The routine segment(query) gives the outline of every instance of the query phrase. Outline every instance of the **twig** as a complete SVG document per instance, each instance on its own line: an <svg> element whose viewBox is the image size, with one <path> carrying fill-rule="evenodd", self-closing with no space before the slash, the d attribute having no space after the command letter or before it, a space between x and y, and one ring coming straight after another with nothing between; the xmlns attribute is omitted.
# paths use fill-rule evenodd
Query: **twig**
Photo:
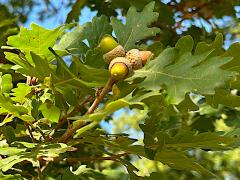
<svg viewBox="0 0 240 180"><path fill-rule="evenodd" d="M44 140L44 141L48 140L48 136L47 138L44 133L40 128L41 127L37 127L37 131L41 134Z"/></svg>
<svg viewBox="0 0 240 180"><path fill-rule="evenodd" d="M49 139L53 139L52 138L57 130L61 128L61 127L67 120L67 118L72 116L76 113L80 111L88 102L92 100L92 96L88 96L82 103L77 106L68 114L59 120L59 121L56 126L51 132L49 135Z"/></svg>
<svg viewBox="0 0 240 180"><path fill-rule="evenodd" d="M45 165L41 167L43 168L40 169L42 173L43 173L43 172L47 167L50 162L51 161L47 161Z"/></svg>
<svg viewBox="0 0 240 180"><path fill-rule="evenodd" d="M38 174L38 176L39 180L43 180L43 177L42 172L40 167L37 168Z"/></svg>
<svg viewBox="0 0 240 180"><path fill-rule="evenodd" d="M27 128L27 130L28 130L33 143L35 143L35 141L31 128L28 126L30 125L25 122L24 124Z"/></svg>
<svg viewBox="0 0 240 180"><path fill-rule="evenodd" d="M98 106L102 100L106 95L112 87L114 83L114 81L111 77L107 82L105 86L101 92L96 98L88 110L85 115L92 114ZM73 127L73 125L64 133L62 137L60 137L59 142L65 142L69 141L77 130L84 125L86 125L86 123L78 122L80 123L76 123ZM90 128L94 127L96 125L96 122L92 122L91 125L89 123L87 130ZM93 124L94 126L92 126Z"/></svg>

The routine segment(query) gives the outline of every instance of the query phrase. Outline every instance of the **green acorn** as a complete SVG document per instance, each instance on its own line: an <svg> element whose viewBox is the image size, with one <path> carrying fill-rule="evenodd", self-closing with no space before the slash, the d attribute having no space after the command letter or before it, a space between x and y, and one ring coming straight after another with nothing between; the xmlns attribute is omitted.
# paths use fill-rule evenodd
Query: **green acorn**
<svg viewBox="0 0 240 180"><path fill-rule="evenodd" d="M99 44L99 47L103 54L104 54L112 50L116 47L118 46L118 44L113 37L109 35L104 35Z"/></svg>
<svg viewBox="0 0 240 180"><path fill-rule="evenodd" d="M109 64L114 58L119 57L124 57L125 55L125 51L123 47L117 43L113 37L109 35L105 35L102 39L99 44L99 47L103 54L103 58L105 62Z"/></svg>
<svg viewBox="0 0 240 180"><path fill-rule="evenodd" d="M132 74L132 68L131 64L128 59L127 59L123 57L118 57L111 61L111 62L109 66L109 70L112 78L116 80L124 79Z"/></svg>

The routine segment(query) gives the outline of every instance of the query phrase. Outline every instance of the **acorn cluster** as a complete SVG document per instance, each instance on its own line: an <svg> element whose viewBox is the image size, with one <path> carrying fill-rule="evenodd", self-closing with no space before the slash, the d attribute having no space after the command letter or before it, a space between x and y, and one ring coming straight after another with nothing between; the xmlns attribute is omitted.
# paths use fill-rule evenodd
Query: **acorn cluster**
<svg viewBox="0 0 240 180"><path fill-rule="evenodd" d="M153 57L153 53L150 51L141 51L137 49L132 49L127 52L125 52L124 48L116 42L116 41L113 37L109 35L105 35L101 40L99 44L99 48L100 48L103 54L103 58L105 62L109 64L109 70L112 78L116 80L124 79L132 75L134 70L136 70L142 68L146 63L149 60Z"/></svg>

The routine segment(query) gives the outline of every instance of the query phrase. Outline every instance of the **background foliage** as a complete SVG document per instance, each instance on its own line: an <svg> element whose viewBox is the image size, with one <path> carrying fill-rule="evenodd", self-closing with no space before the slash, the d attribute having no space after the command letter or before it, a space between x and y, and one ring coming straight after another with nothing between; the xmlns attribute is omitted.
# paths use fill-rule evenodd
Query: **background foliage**
<svg viewBox="0 0 240 180"><path fill-rule="evenodd" d="M240 59L239 29L240 5L239 0L201 0L197 1L177 0L161 1L141 0L119 1L85 0L43 1L27 0L29 1L2 0L0 7L0 93L0 179L150 179L237 179L240 175L239 163L240 105L239 88ZM105 34L112 34L127 51L133 48L150 50L155 54L154 59L135 72L133 76L114 85L111 92L103 100L94 113L86 114L101 88L105 85L110 76L97 44ZM36 16L41 22L60 16L62 9L69 9L69 13L58 27L47 29L34 23L28 29L23 26L34 11ZM86 8L97 14L90 22L79 24Z"/></svg>

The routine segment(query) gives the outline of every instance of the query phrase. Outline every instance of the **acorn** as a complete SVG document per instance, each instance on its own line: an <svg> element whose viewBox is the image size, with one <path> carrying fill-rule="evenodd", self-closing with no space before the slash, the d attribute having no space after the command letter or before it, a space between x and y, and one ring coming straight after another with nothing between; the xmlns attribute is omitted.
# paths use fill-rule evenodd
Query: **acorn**
<svg viewBox="0 0 240 180"><path fill-rule="evenodd" d="M125 55L125 51L123 47L117 43L113 37L109 35L105 35L101 40L99 44L99 47L103 54L103 58L105 62L109 64L114 58L119 57L124 57Z"/></svg>
<svg viewBox="0 0 240 180"><path fill-rule="evenodd" d="M109 64L114 58L119 57L123 57L125 56L125 52L124 48L120 45L119 45L112 50L107 53L106 52L103 56L104 61Z"/></svg>
<svg viewBox="0 0 240 180"><path fill-rule="evenodd" d="M132 66L128 59L123 57L117 57L111 61L109 66L109 70L112 78L116 80L124 79L129 76L133 74Z"/></svg>
<svg viewBox="0 0 240 180"><path fill-rule="evenodd" d="M114 48L118 46L118 44L112 36L108 35L104 35L100 42L99 41L99 45L98 45L103 54L104 54L114 49Z"/></svg>
<svg viewBox="0 0 240 180"><path fill-rule="evenodd" d="M142 60L140 55L140 51L137 49L132 49L126 53L126 57L130 62L132 66L133 69L136 70L142 68Z"/></svg>
<svg viewBox="0 0 240 180"><path fill-rule="evenodd" d="M141 51L139 52L142 62L143 67L147 62L148 61L153 58L154 54L150 51Z"/></svg>

